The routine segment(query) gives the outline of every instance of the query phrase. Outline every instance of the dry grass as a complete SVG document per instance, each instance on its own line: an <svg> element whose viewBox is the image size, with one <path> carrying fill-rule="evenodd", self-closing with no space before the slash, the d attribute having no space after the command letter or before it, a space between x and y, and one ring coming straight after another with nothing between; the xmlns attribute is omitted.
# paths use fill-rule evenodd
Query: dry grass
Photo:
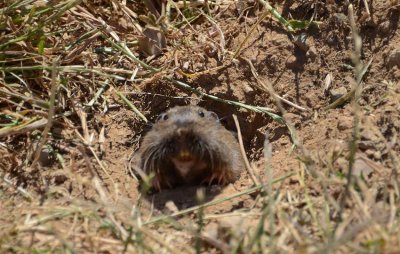
<svg viewBox="0 0 400 254"><path fill-rule="evenodd" d="M354 175L353 169L357 156L360 122L363 112L358 103L362 90L362 79L370 64L363 65L360 59L361 47L356 26L353 20L354 57L355 75L354 87L347 99L353 98L354 117L353 136L348 142L351 147L319 158L306 149L298 138L294 125L287 119L281 101L301 111L310 111L277 95L270 83L258 79L258 74L252 65L252 73L258 82L262 92L270 94L277 106L273 108L261 107L214 96L189 85L191 78L215 73L243 59L240 55L250 35L272 11L277 26L291 32L296 29L265 1L259 1L259 15L248 35L237 48L228 48L226 34L219 24L225 20L218 13L235 4L234 1L189 1L167 1L161 13L157 12L159 1L81 1L77 0L53 1L15 0L0 4L0 241L0 253L189 253L264 253L287 252L322 253L336 252L395 253L400 250L400 187L398 183L399 155L392 149L395 145L382 138L392 163L391 173L381 182L372 182ZM271 143L264 144L265 174L268 178L253 175L254 185L233 195L206 202L201 191L197 194L198 205L166 215L155 216L151 213L143 213L144 195L139 194L134 199L125 195L103 159L104 126L97 126L92 116L102 115L113 107L130 109L142 125L148 121L143 111L145 104L137 103L129 94L140 94L147 84L161 81L173 87L213 100L270 117L289 128L299 165L292 173L273 179L274 166L271 161ZM205 33L207 44L200 50L214 50L221 63L215 67L189 71L180 69L178 49L190 50L190 37L181 38L183 29L196 36L201 33L192 26L198 20L212 24L220 39ZM220 214L209 214L207 208L251 194L254 199L253 207ZM156 29L168 46L162 45L160 37L147 36L146 46L138 38L143 38L145 25ZM340 157L347 158L347 177L339 173L334 163ZM143 56L143 51L165 46L157 58ZM294 190L284 188L290 180L298 183L300 187ZM210 221L217 221L217 230L205 230ZM398 94L392 90L388 93L388 100L398 100ZM60 182L71 183L78 192L71 193L67 184L56 184ZM243 1L238 1L246 8L252 8ZM219 223L224 220L233 221L227 224Z"/></svg>

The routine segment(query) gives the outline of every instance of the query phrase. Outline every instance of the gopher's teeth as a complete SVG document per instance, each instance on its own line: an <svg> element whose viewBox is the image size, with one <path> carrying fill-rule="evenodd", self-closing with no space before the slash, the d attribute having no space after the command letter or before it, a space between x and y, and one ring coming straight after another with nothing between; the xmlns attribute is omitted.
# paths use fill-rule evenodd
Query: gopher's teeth
<svg viewBox="0 0 400 254"><path fill-rule="evenodd" d="M191 158L191 155L189 151L185 149L183 150L181 150L178 155L178 158L182 160L186 160Z"/></svg>

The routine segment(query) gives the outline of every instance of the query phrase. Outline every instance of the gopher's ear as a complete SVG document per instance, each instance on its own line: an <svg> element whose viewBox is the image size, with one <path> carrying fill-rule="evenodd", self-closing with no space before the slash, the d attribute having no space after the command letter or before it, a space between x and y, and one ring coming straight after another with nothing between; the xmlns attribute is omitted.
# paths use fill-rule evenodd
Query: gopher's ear
<svg viewBox="0 0 400 254"><path fill-rule="evenodd" d="M211 111L209 111L209 116L210 114L211 118L215 118L219 123L219 118L217 114L215 112Z"/></svg>

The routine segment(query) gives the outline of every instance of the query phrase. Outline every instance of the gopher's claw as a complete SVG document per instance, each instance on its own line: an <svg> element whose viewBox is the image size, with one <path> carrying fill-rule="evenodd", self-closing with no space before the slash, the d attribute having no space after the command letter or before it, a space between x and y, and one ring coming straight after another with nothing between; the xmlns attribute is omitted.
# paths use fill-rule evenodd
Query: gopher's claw
<svg viewBox="0 0 400 254"><path fill-rule="evenodd" d="M228 181L227 180L225 176L223 171L215 171L217 172L213 172L209 177L205 178L202 182L202 184L207 183L209 187L216 179L219 186L220 185L226 185Z"/></svg>

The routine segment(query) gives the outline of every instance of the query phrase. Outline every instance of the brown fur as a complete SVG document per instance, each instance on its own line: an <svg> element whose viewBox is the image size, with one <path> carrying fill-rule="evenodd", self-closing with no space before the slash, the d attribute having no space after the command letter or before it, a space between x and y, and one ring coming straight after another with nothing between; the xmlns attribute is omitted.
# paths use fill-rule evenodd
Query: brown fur
<svg viewBox="0 0 400 254"><path fill-rule="evenodd" d="M189 185L215 182L225 184L235 181L239 177L240 173L244 168L244 163L239 149L239 145L233 134L222 126L214 112L211 112L197 106L177 106L160 115L150 131L144 137L142 143L133 160L135 166L148 175L155 173L152 184L157 189L182 185ZM183 165L183 169L179 169L176 165Z"/></svg>

